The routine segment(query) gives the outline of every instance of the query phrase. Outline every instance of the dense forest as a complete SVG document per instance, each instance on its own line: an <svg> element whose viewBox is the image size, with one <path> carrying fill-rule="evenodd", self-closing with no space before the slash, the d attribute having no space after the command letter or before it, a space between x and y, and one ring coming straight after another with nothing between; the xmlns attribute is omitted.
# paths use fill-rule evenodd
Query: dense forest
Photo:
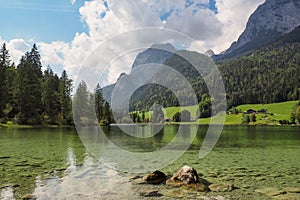
<svg viewBox="0 0 300 200"><path fill-rule="evenodd" d="M270 45L264 47L250 54L231 60L222 61L217 64L223 79L226 91L227 105L227 109L243 104L268 103L280 102L300 99L300 33L300 26L291 33L281 38L276 42ZM196 93L201 111L201 117L206 117L210 116L211 103L208 100L208 91L205 83L203 79L193 66L187 61L175 54L166 60L164 64L173 68L185 77L191 84ZM142 111L147 110L154 104L160 104L166 107L179 106L178 101L174 94L168 89L162 86L153 85L145 85L135 92L131 99L130 106L131 111L138 110ZM194 52L186 51L182 51L186 54L195 62L205 70L203 55ZM185 88L181 89L182 94L185 94ZM186 102L186 105L191 105L191 102ZM176 83L180 86L180 81Z"/></svg>
<svg viewBox="0 0 300 200"><path fill-rule="evenodd" d="M103 97L102 90L99 83L94 90L94 92L90 92L85 81L83 79L79 84L79 85L74 96L73 102L74 120L76 126L95 126L100 124L102 126L106 126L114 122L111 109L109 103L105 101Z"/></svg>
<svg viewBox="0 0 300 200"><path fill-rule="evenodd" d="M42 65L40 59L40 55L35 44L33 45L32 50L28 52L20 59L20 63L16 66L11 62L9 53L4 42L0 50L0 119L0 123L6 123L9 121L17 124L40 125L73 125L72 102L71 96L72 86L72 80L68 78L66 71L63 71L60 77L52 71L49 66L43 73L42 70Z"/></svg>

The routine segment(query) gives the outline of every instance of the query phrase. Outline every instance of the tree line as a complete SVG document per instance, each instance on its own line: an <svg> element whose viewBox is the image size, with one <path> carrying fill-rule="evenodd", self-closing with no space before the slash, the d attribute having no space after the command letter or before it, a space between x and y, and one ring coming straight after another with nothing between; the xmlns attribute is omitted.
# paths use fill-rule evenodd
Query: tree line
<svg viewBox="0 0 300 200"><path fill-rule="evenodd" d="M42 71L41 57L37 48L36 44L34 44L31 50L25 53L20 60L19 64L16 66L10 59L9 51L6 48L5 42L1 47L0 52L0 122L5 123L11 121L17 124L40 125L73 125L72 102L71 96L72 88L72 81L68 76L66 71L63 71L60 77L49 67L46 70Z"/></svg>
<svg viewBox="0 0 300 200"><path fill-rule="evenodd" d="M94 91L95 92L90 92L86 83L83 79L79 84L73 99L73 105L74 121L77 126L96 126L100 124L102 126L106 126L114 122L112 111L108 102L104 100L103 96L102 89L98 83Z"/></svg>
<svg viewBox="0 0 300 200"><path fill-rule="evenodd" d="M226 91L227 109L244 104L254 104L261 103L263 104L296 100L300 100L300 72L299 68L300 58L300 38L298 32L294 32L276 42L260 49L250 54L232 60L228 60L216 63L222 76ZM200 117L207 117L211 116L211 103L206 84L202 77L190 63L179 56L173 55L163 64L173 68L185 77L191 84L197 96L199 102ZM180 106L175 95L168 89L159 85L152 84L143 86L136 91L132 97L130 103L130 110L147 111L154 104L160 104L166 107ZM182 51L195 63L199 63L200 68L205 71L201 74L205 74L206 65L205 60L202 55L194 52ZM174 81L170 84L177 86L183 96L189 96L185 88L180 88L180 81L166 75L165 80ZM187 101L182 106L194 105ZM208 78L208 80L213 80L213 78Z"/></svg>

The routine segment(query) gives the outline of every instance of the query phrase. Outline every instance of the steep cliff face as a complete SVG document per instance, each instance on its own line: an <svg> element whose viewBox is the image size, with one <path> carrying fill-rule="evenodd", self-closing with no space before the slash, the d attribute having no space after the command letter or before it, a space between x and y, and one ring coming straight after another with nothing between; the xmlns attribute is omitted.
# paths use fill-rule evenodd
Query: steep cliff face
<svg viewBox="0 0 300 200"><path fill-rule="evenodd" d="M234 57L237 55L242 54L248 51L255 50L265 45L275 41L284 35L294 30L298 26L300 25L300 0L266 0L266 2L258 7L256 11L251 15L249 19L245 30L240 36L238 40L232 44L230 48L222 54L217 57L222 58Z"/></svg>
<svg viewBox="0 0 300 200"><path fill-rule="evenodd" d="M167 59L171 57L176 50L171 44L167 43L168 44L155 44L153 45L148 49L140 53L139 53L134 62L132 67L132 71L135 68L140 65L154 63L159 64L163 64Z"/></svg>
<svg viewBox="0 0 300 200"><path fill-rule="evenodd" d="M136 69L138 66L151 63L162 64L173 55L174 52L176 52L176 48L169 43L165 43L167 44L153 44L151 47L140 53L136 57L132 67L132 71ZM103 96L106 101L111 102L111 98L113 90L114 90L115 84L114 84L106 86L102 89L103 93ZM125 75L127 74L121 74L121 76Z"/></svg>

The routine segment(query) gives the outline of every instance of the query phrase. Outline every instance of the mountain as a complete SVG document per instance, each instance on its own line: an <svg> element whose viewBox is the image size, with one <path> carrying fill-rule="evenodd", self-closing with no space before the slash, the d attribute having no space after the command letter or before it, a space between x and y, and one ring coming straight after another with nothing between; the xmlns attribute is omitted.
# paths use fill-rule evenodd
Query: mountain
<svg viewBox="0 0 300 200"><path fill-rule="evenodd" d="M292 31L300 25L300 0L266 0L263 4L259 6L255 12L251 15L247 23L246 29L244 31L240 36L237 41L232 43L231 47L221 54L213 57L217 60L233 58L237 56L242 55L248 54L279 39L282 36Z"/></svg>
<svg viewBox="0 0 300 200"><path fill-rule="evenodd" d="M300 99L300 25L292 31L282 36L276 41L257 50L249 54L217 64L223 78L227 96L227 106L229 108L243 104L266 103L272 103ZM186 60L181 57L189 58L187 59L193 63L197 63L201 70L201 75L208 76L207 70L209 66L206 61L205 55L190 51L184 50L180 50L165 60L164 65L169 66L183 76L190 83L196 94L199 101L208 93L206 84L201 76L193 66ZM130 111L139 110L149 110L155 104L160 104L165 107L179 106L178 100L171 90L160 85L154 84L147 84L135 91L131 97L129 107ZM181 87L183 84L177 78L158 71L157 76L155 73L154 79L163 79L168 83L176 88ZM111 85L103 88L104 97L110 102L110 98L115 85ZM187 88L183 87L179 89L182 96L188 96ZM137 60L142 54L145 58L150 51L146 50L137 56ZM193 105L192 101L185 101L182 105ZM131 72L139 73L139 67ZM150 58L153 60L160 60L157 58Z"/></svg>
<svg viewBox="0 0 300 200"><path fill-rule="evenodd" d="M137 67L141 65L153 63L159 64L163 64L169 57L171 57L176 50L170 43L166 43L168 44L155 44L146 50L138 54L133 64L132 69L133 70Z"/></svg>
<svg viewBox="0 0 300 200"><path fill-rule="evenodd" d="M176 48L169 43L165 43L167 44L154 44L149 48L142 52L138 54L134 61L132 68L132 70L135 70L138 66L153 63L159 64L163 64L166 60L172 56L175 51L177 51ZM104 98L107 102L111 102L111 99L112 93L115 87L115 83L111 85L106 86L102 89ZM123 72L118 79L119 80L124 74Z"/></svg>

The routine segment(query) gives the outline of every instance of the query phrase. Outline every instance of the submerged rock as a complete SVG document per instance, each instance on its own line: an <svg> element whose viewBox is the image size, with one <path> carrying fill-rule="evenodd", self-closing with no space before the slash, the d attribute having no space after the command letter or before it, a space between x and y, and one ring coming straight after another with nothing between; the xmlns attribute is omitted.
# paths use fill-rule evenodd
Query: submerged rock
<svg viewBox="0 0 300 200"><path fill-rule="evenodd" d="M37 199L34 195L30 194L26 194L28 195L25 195L20 199L25 200L36 200Z"/></svg>
<svg viewBox="0 0 300 200"><path fill-rule="evenodd" d="M183 182L179 181L174 181L170 179L169 178L166 182L166 185L176 187L184 187L190 189L194 189L201 192L208 191L208 187L205 184L201 183L196 183L184 184Z"/></svg>
<svg viewBox="0 0 300 200"><path fill-rule="evenodd" d="M183 184L200 183L199 178L197 172L194 168L187 166L183 166L178 172L172 176L170 180L175 182L178 181L183 183Z"/></svg>
<svg viewBox="0 0 300 200"><path fill-rule="evenodd" d="M268 188L256 189L255 192L256 192L264 194L267 196L273 197L271 196L277 196L282 194L286 194L287 192L283 190L276 188L266 187Z"/></svg>
<svg viewBox="0 0 300 200"><path fill-rule="evenodd" d="M159 197L164 196L156 190L144 190L146 191L141 191L140 194L140 196L147 197Z"/></svg>
<svg viewBox="0 0 300 200"><path fill-rule="evenodd" d="M155 171L154 172L143 177L143 179L146 183L151 184L160 184L166 181L167 177L166 174L165 174L162 172L157 170Z"/></svg>
<svg viewBox="0 0 300 200"><path fill-rule="evenodd" d="M233 190L234 188L233 184L229 183L221 183L217 184L212 184L207 187L211 190L209 191L218 192L229 192Z"/></svg>

